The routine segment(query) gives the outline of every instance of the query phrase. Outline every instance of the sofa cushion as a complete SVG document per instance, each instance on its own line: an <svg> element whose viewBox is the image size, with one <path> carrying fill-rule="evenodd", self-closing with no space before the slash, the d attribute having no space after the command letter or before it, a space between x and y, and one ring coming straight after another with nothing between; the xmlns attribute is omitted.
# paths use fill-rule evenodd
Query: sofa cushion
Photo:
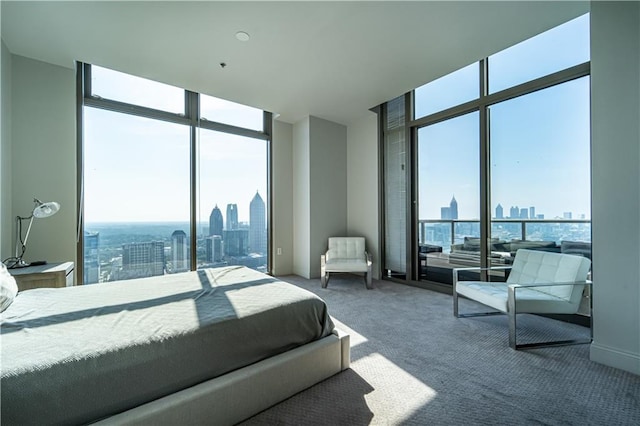
<svg viewBox="0 0 640 426"><path fill-rule="evenodd" d="M470 251L480 251L480 246L481 242L480 238L474 237L464 237L464 242L461 250ZM506 241L494 238L489 239L490 251L510 251L505 249L505 244L509 244Z"/></svg>
<svg viewBox="0 0 640 426"><path fill-rule="evenodd" d="M589 242L565 241L561 241L561 253L577 255L585 257L591 260L591 243Z"/></svg>
<svg viewBox="0 0 640 426"><path fill-rule="evenodd" d="M559 252L560 251L555 241L541 241L519 240L512 240L509 244L509 246L511 253L516 253L520 249L540 250L545 251Z"/></svg>

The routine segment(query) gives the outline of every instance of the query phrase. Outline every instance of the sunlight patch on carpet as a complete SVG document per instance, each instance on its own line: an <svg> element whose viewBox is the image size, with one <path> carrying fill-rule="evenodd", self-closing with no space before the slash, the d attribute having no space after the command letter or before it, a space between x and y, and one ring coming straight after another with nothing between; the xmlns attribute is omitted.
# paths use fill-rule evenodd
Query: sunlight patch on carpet
<svg viewBox="0 0 640 426"><path fill-rule="evenodd" d="M352 363L352 364L366 381L375 389L365 396L368 407L376 407L376 413L371 424L380 424L380 420L384 424L399 424L410 418L433 400L437 395L436 391L395 364L379 353L373 353ZM411 395L411 398L406 398L406 395Z"/></svg>

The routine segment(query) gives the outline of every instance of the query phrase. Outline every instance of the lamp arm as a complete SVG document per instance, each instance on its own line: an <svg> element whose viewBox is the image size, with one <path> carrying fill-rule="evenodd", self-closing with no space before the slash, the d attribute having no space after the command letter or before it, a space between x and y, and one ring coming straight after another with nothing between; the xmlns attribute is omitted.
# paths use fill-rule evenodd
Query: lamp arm
<svg viewBox="0 0 640 426"><path fill-rule="evenodd" d="M34 217L35 216L31 215L29 224L25 237L24 241L22 243L23 246L26 246L27 242L29 236L33 221Z"/></svg>

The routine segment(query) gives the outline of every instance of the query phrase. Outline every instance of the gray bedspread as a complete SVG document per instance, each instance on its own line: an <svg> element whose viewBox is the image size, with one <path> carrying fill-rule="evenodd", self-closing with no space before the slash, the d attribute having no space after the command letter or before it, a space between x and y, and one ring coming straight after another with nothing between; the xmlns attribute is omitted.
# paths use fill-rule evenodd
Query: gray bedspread
<svg viewBox="0 0 640 426"><path fill-rule="evenodd" d="M313 293L244 267L226 267L178 274L101 284L55 289L36 289L19 293L12 305L1 316L1 425L82 424L112 415L329 335L334 328L324 302Z"/></svg>

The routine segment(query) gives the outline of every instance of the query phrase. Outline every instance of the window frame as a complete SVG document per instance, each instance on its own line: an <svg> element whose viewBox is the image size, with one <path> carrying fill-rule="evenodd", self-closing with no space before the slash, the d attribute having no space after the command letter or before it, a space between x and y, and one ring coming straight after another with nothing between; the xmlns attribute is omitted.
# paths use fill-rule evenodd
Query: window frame
<svg viewBox="0 0 640 426"><path fill-rule="evenodd" d="M272 203L271 199L272 189L272 126L273 113L263 110L263 130L259 131L213 121L200 119L199 93L184 89L184 113L175 113L100 97L92 92L91 64L78 61L76 65L76 104L77 174L76 178L77 198L77 228L76 249L78 285L84 285L84 106L108 110L114 112L190 126L190 220L189 245L191 253L197 253L197 145L198 129L201 128L265 141L267 153L266 211L267 239L267 274L272 272ZM197 256L191 255L190 260L190 271L197 270Z"/></svg>
<svg viewBox="0 0 640 426"><path fill-rule="evenodd" d="M407 259L405 279L383 276L383 278L434 290L450 292L451 288L446 284L433 284L420 279L420 266L417 237L418 225L418 205L417 159L418 129L479 110L480 118L480 240L485 241L491 236L490 175L490 161L489 106L591 75L591 65L589 61L510 87L494 93L488 93L489 56L477 62L480 69L478 82L480 93L479 98L421 117L414 117L415 105L414 91L407 92L404 96L407 105L404 123L408 140L408 162L407 193L406 208L409 216L406 228L406 247ZM385 169L384 147L386 134L383 130L380 137L380 169L381 181L379 198L383 204L386 196L384 193ZM381 218L378 235L384 236L386 231L386 222L384 204L379 207ZM379 107L379 129L385 129L386 117L386 102ZM482 268L488 268L488 247L482 244L480 255ZM385 253L382 251L382 263L386 263Z"/></svg>

